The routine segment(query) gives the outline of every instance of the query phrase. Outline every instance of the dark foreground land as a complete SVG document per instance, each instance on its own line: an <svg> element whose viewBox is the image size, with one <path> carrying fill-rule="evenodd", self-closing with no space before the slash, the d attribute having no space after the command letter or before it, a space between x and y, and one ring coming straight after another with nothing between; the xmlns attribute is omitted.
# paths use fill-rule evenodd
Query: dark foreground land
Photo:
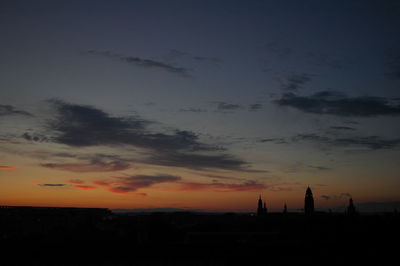
<svg viewBox="0 0 400 266"><path fill-rule="evenodd" d="M45 208L13 207L2 207L0 211L1 265L400 265L400 216L396 213L349 216L342 214L317 213L309 217L299 214L269 214L263 217L240 214L155 213L147 214L116 215L105 209Z"/></svg>

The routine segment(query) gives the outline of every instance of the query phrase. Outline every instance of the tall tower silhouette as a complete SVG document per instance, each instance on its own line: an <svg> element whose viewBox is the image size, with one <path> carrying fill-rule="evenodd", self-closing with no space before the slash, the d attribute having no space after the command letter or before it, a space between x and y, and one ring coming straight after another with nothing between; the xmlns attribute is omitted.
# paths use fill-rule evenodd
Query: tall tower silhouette
<svg viewBox="0 0 400 266"><path fill-rule="evenodd" d="M263 206L261 196L261 194L258 201L257 215L260 216L263 214Z"/></svg>
<svg viewBox="0 0 400 266"><path fill-rule="evenodd" d="M312 192L310 187L308 187L306 191L305 198L304 211L306 215L310 215L313 214L314 210L314 201Z"/></svg>
<svg viewBox="0 0 400 266"><path fill-rule="evenodd" d="M285 202L283 210L283 214L287 214L288 210L287 212L287 205Z"/></svg>
<svg viewBox="0 0 400 266"><path fill-rule="evenodd" d="M347 208L347 214L351 216L354 216L356 213L356 209L353 203L353 201L351 197L349 200L349 206Z"/></svg>

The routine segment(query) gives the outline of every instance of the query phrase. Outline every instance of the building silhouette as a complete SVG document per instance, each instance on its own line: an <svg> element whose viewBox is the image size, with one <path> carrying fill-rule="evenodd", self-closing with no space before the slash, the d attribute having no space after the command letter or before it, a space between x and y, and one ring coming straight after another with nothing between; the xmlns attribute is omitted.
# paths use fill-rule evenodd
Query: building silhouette
<svg viewBox="0 0 400 266"><path fill-rule="evenodd" d="M287 206L285 202L283 210L283 214L287 214L288 210L287 212Z"/></svg>
<svg viewBox="0 0 400 266"><path fill-rule="evenodd" d="M307 187L306 194L305 193L305 198L304 211L306 215L312 215L314 212L314 201L312 191L310 187Z"/></svg>
<svg viewBox="0 0 400 266"><path fill-rule="evenodd" d="M347 215L352 216L356 215L357 213L356 209L353 202L352 198L350 198L349 201L349 206L348 206L346 211Z"/></svg>
<svg viewBox="0 0 400 266"><path fill-rule="evenodd" d="M267 209L265 199L264 202L264 206L261 198L261 194L259 197L257 210L257 214L258 216L262 216L266 214L267 214Z"/></svg>

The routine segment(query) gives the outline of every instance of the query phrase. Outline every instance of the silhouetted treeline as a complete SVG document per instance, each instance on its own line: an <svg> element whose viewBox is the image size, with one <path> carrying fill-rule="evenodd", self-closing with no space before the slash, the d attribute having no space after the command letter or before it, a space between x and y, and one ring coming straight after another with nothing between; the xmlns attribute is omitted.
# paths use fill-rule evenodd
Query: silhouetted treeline
<svg viewBox="0 0 400 266"><path fill-rule="evenodd" d="M182 212L172 213L130 214L115 214L106 209L50 208L9 207L0 209L0 237L3 247L3 255L12 257L12 261L0 265L231 265L235 264L248 265L397 265L397 244L400 234L400 216L396 213L351 216L343 214L317 213L311 216L295 213L278 214L273 212L261 217L247 214L213 214ZM10 256L16 251L22 256Z"/></svg>

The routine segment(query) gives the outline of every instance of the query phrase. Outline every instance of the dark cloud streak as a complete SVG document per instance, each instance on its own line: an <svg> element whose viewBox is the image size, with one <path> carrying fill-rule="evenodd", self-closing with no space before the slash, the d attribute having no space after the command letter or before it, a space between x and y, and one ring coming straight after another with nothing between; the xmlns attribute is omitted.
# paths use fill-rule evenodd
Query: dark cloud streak
<svg viewBox="0 0 400 266"><path fill-rule="evenodd" d="M140 160L140 162L158 165L181 167L193 169L212 168L216 168L232 170L246 170L247 163L228 154L214 153L223 151L223 147L205 144L199 141L198 136L192 132L188 131L176 130L171 134L148 132L146 126L152 122L136 117L113 117L101 110L90 106L71 104L58 100L51 100L50 102L55 109L56 117L48 123L48 129L55 135L49 139L54 142L74 147L107 146L119 147L130 146L143 148L148 151L148 156ZM104 160L94 158L89 164L83 165L66 165L48 164L42 166L67 170L78 169L93 169L97 167L102 168L120 169L129 166L126 162L116 162L120 159L113 160L111 157L104 164Z"/></svg>
<svg viewBox="0 0 400 266"><path fill-rule="evenodd" d="M14 106L8 105L0 105L0 118L1 116L16 115L20 115L25 116L32 117L34 116L30 113L26 111L16 109Z"/></svg>
<svg viewBox="0 0 400 266"><path fill-rule="evenodd" d="M398 103L394 104L388 99L381 97L369 97L365 96L361 97L347 97L343 94L337 92L327 91L322 91L309 96L300 96L293 93L286 93L279 99L274 102L280 106L288 106L304 112L325 115L332 115L346 117L371 117L385 115L390 115L395 116L400 115L400 106Z"/></svg>
<svg viewBox="0 0 400 266"><path fill-rule="evenodd" d="M139 67L146 68L152 68L161 69L168 72L172 73L177 74L183 77L191 77L189 73L190 71L189 69L182 67L177 67L171 64L149 59L144 59L139 57L129 56L118 54L108 51L103 51L89 50L83 54L95 55L118 59L129 64L132 64Z"/></svg>

